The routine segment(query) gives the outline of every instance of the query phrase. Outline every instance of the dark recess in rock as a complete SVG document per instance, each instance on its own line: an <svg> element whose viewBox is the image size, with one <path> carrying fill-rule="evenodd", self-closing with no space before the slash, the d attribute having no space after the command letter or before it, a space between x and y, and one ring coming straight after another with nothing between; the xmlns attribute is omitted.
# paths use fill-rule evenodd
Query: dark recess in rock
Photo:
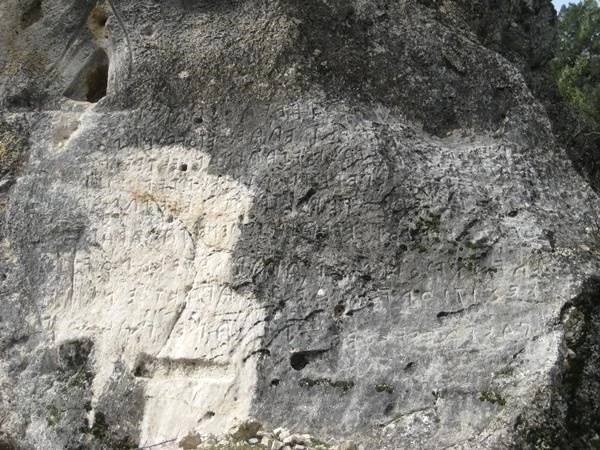
<svg viewBox="0 0 600 450"><path fill-rule="evenodd" d="M107 93L109 66L109 60L106 52L102 49L98 49L81 70L64 94L67 97L73 100L84 101L94 103L105 97Z"/></svg>
<svg viewBox="0 0 600 450"><path fill-rule="evenodd" d="M309 364L309 360L306 353L297 353L293 354L290 358L290 364L294 370L295 370L299 371L303 369Z"/></svg>
<svg viewBox="0 0 600 450"><path fill-rule="evenodd" d="M600 427L600 277L591 277L584 283L581 293L563 308L561 317L565 331L566 354L555 375L555 386L547 390L543 390L538 393L538 400L541 405L550 403L550 407L542 408L540 412L531 411L520 416L515 424L515 428L518 433L518 439L514 448L572 448L576 449L597 448Z"/></svg>
<svg viewBox="0 0 600 450"><path fill-rule="evenodd" d="M30 1L22 15L21 20L21 24L23 28L29 27L42 18L42 0L34 0Z"/></svg>
<svg viewBox="0 0 600 450"><path fill-rule="evenodd" d="M143 386L128 369L121 364L117 364L109 386L99 399L91 432L93 437L92 444L97 448L126 449L137 448L139 437L139 428L143 413L145 400L143 390Z"/></svg>

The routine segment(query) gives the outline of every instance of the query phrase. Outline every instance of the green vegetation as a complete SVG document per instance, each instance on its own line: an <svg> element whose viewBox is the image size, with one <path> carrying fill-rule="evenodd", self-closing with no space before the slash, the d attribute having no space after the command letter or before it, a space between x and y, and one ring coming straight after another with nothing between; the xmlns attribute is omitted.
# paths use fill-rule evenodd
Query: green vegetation
<svg viewBox="0 0 600 450"><path fill-rule="evenodd" d="M579 111L587 121L592 121L596 129L600 123L600 8L596 0L584 0L580 3L567 5L561 9L558 18L558 43L553 67L560 92L564 99Z"/></svg>
<svg viewBox="0 0 600 450"><path fill-rule="evenodd" d="M379 384L378 383L375 387L376 391L380 393L385 392L391 394L393 393L394 389L394 387L390 385L383 383Z"/></svg>
<svg viewBox="0 0 600 450"><path fill-rule="evenodd" d="M210 446L206 447L202 447L203 449L208 450L254 450L268 448L264 446L259 444L254 445L246 443L228 443L226 444L217 444Z"/></svg>
<svg viewBox="0 0 600 450"><path fill-rule="evenodd" d="M493 404L497 404L501 406L505 406L506 402L505 398L497 391L487 390L480 392L479 399L481 401L485 401Z"/></svg>
<svg viewBox="0 0 600 450"><path fill-rule="evenodd" d="M198 447L204 450L254 450L267 449L269 450L273 447L267 447L261 444L251 444L244 442L236 442L238 443L233 443L215 444L206 446ZM313 445L309 448L327 448L327 445L319 441L316 443L313 439ZM352 447L349 449L356 449L356 446Z"/></svg>
<svg viewBox="0 0 600 450"><path fill-rule="evenodd" d="M238 442L242 442L247 440L256 436L257 432L261 429L261 424L255 421L248 421L250 422L243 423L238 429L232 436L233 439Z"/></svg>
<svg viewBox="0 0 600 450"><path fill-rule="evenodd" d="M500 376L512 376L514 373L514 367L510 366L511 365L507 365L502 369L498 372L499 377Z"/></svg>
<svg viewBox="0 0 600 450"><path fill-rule="evenodd" d="M325 386L330 386L339 390L343 392L347 392L354 387L355 383L352 381L346 381L342 380L338 381L333 381L328 378L322 378L316 379L304 378L299 381L299 385L302 387Z"/></svg>
<svg viewBox="0 0 600 450"><path fill-rule="evenodd" d="M21 145L21 140L14 132L7 123L0 123L0 170L9 168L16 163L19 156L19 149Z"/></svg>
<svg viewBox="0 0 600 450"><path fill-rule="evenodd" d="M51 426L57 425L60 421L61 416L62 414L56 406L52 405L47 408L48 412L47 421L48 425Z"/></svg>
<svg viewBox="0 0 600 450"><path fill-rule="evenodd" d="M97 439L104 439L109 431L109 427L106 421L105 417L103 413L97 412L95 418L94 423L90 431L93 436Z"/></svg>

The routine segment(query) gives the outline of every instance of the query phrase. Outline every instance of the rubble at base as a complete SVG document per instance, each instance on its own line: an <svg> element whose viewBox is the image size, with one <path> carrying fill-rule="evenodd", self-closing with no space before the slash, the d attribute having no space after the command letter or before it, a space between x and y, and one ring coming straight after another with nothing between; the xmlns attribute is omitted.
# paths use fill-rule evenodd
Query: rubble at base
<svg viewBox="0 0 600 450"><path fill-rule="evenodd" d="M250 421L242 424L226 437L219 438L212 436L204 436L194 433L190 433L178 442L178 447L187 450L205 449L210 450L227 450L240 449L244 450L255 449L280 450L365 450L364 446L351 441L337 442L326 442L309 434L293 432L281 426L271 431L265 431L258 422Z"/></svg>

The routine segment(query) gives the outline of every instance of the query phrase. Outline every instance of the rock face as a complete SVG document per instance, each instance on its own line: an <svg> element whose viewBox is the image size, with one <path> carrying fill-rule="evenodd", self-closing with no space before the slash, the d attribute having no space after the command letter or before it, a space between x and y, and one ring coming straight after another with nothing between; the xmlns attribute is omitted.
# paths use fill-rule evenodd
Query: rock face
<svg viewBox="0 0 600 450"><path fill-rule="evenodd" d="M251 417L270 429L282 426L340 440L352 439L371 449L430 448L584 447L597 439L600 424L598 341L600 282L595 278L600 248L596 195L574 170L553 136L547 113L538 99L552 47L554 14L550 1L227 0L123 1L5 0L0 6L0 204L2 208L0 259L0 447L26 449L172 447L194 433L222 435Z"/></svg>

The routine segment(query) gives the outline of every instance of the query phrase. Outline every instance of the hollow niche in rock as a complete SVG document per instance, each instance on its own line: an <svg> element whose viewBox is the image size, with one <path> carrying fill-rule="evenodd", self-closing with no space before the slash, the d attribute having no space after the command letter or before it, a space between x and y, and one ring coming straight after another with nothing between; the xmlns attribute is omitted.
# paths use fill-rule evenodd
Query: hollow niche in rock
<svg viewBox="0 0 600 450"><path fill-rule="evenodd" d="M73 100L95 103L105 96L107 92L109 65L109 59L106 53L103 49L97 49L77 75L74 80L64 93L65 96Z"/></svg>
<svg viewBox="0 0 600 450"><path fill-rule="evenodd" d="M97 5L91 12L87 20L87 27L89 31L94 39L99 40L106 39L108 36L106 26L109 16L108 10L103 6Z"/></svg>
<svg viewBox="0 0 600 450"><path fill-rule="evenodd" d="M21 18L21 22L22 28L27 28L37 22L42 18L42 0L33 0L32 2L28 2L22 14Z"/></svg>
<svg viewBox="0 0 600 450"><path fill-rule="evenodd" d="M309 361L307 354L303 352L299 352L292 355L291 354L290 361L290 365L291 365L293 369L298 371L303 369L308 365Z"/></svg>

